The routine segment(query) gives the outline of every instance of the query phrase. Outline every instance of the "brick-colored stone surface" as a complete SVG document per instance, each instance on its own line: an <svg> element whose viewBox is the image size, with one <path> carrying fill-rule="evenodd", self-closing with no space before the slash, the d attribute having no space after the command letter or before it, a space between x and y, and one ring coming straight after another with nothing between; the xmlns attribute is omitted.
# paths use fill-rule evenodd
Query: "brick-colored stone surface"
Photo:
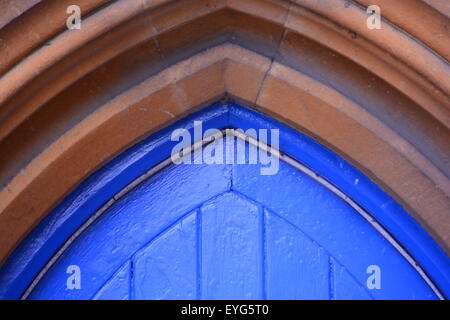
<svg viewBox="0 0 450 320"><path fill-rule="evenodd" d="M450 57L449 47L450 47L450 20L437 11L427 8L428 4L424 1L418 0L402 0L398 1L382 0L357 0L358 3L366 7L373 5L378 5L382 11L382 17L400 27L416 38L421 40L425 44L448 60ZM439 7L447 9L448 14L450 11L450 2L445 0L438 4L441 1L429 1L436 3ZM444 1L448 4L443 5Z"/></svg>
<svg viewBox="0 0 450 320"><path fill-rule="evenodd" d="M434 8L441 13L449 18L450 18L450 4L445 0L422 0L426 3Z"/></svg>
<svg viewBox="0 0 450 320"><path fill-rule="evenodd" d="M446 92L450 92L450 83L446 79L450 70L450 66L442 59L437 59L434 53L417 41L412 41L413 39L406 33L398 32L398 28L389 24L383 24L382 28L374 32L368 29L366 24L367 18L366 11L359 7L350 5L346 0L324 0L320 1L312 0L295 0L295 2L329 18L335 21L353 32L357 35L363 35L371 41L413 67L420 73L425 76L442 91Z"/></svg>
<svg viewBox="0 0 450 320"><path fill-rule="evenodd" d="M0 29L7 24L20 15L28 10L33 6L40 2L42 0L3 0L0 4Z"/></svg>
<svg viewBox="0 0 450 320"><path fill-rule="evenodd" d="M302 35L332 49L331 55L338 53L354 61L356 64L361 66L387 82L437 118L446 126L450 128L450 111L448 107L448 97L422 78L418 73L407 66L400 60L389 54L388 54L372 43L368 42L365 38L356 36L347 29L342 29L336 30L331 21L321 20L318 24L313 13L300 7L293 7L286 22L286 27L298 35Z"/></svg>
<svg viewBox="0 0 450 320"><path fill-rule="evenodd" d="M27 55L48 41L54 36L65 29L67 16L66 9L69 5L73 4L73 0L2 0L0 11L4 22L11 21L3 27L0 25L0 75L4 74L7 70L17 63ZM90 14L91 11L111 0L77 0L77 5L79 5L84 17Z"/></svg>

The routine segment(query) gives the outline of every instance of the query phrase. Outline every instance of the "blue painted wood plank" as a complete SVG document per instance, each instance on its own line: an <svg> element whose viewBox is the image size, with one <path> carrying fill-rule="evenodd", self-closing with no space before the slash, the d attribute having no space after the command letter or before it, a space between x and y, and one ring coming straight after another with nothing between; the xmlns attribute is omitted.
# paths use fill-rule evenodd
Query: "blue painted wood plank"
<svg viewBox="0 0 450 320"><path fill-rule="evenodd" d="M135 254L133 260L133 280L134 298L139 300L158 299L195 299L197 294L196 290L197 284L197 229L196 220L197 216L195 212L173 226L162 235L146 247Z"/></svg>
<svg viewBox="0 0 450 320"><path fill-rule="evenodd" d="M299 230L285 221L265 210L267 263L267 299L314 299L325 300L329 298L329 269L328 256L324 250L316 244Z"/></svg>
<svg viewBox="0 0 450 320"><path fill-rule="evenodd" d="M332 275L332 282L331 287L332 291L332 298L336 300L371 300L373 299L365 283L362 284L357 282L357 280L341 265L331 257L330 260L330 264Z"/></svg>
<svg viewBox="0 0 450 320"><path fill-rule="evenodd" d="M258 166L235 166L233 173L233 189L253 199L295 225L332 255L355 276L360 283L365 283L368 276L366 272L367 267L371 265L378 265L383 271L383 280L385 284L381 290L377 290L372 294L379 299L396 299L401 296L407 299L432 299L436 296L428 286L412 267L388 241L351 207L341 199L330 191L302 173L285 163L281 161L279 174L269 176L260 176ZM402 276L398 277L398 270L402 270Z"/></svg>
<svg viewBox="0 0 450 320"><path fill-rule="evenodd" d="M93 300L130 300L130 293L131 263L130 261L127 261L106 284L102 286L98 293L93 297Z"/></svg>
<svg viewBox="0 0 450 320"><path fill-rule="evenodd" d="M202 245L201 250L201 298L206 299L261 299L263 291L262 284L262 245L261 212L259 207L232 193L228 193L206 203L201 209L201 241Z"/></svg>

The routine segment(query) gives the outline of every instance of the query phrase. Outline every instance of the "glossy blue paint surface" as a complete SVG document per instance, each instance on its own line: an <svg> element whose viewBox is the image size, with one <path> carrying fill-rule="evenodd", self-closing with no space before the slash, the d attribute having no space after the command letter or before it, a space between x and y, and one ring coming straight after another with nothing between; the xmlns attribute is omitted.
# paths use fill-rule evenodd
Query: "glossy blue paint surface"
<svg viewBox="0 0 450 320"><path fill-rule="evenodd" d="M233 298L237 299L284 298L290 299L403 298L435 298L433 293L406 260L360 216L342 200L325 188L285 163L280 162L280 172L273 176L260 176L259 165L172 165L147 180L118 201L81 235L50 270L32 293L30 298L107 299L202 299ZM232 127L243 128L280 128L280 149L327 178L371 213L417 260L443 292L449 294L449 258L403 209L369 180L339 157L314 141L287 127L254 112L231 103L217 105L189 117L130 149L91 177L61 203L34 231L0 271L0 298L17 298L62 243L91 215L122 188L168 156L175 142L169 141L172 129L183 127L192 130L193 120L203 120L203 129ZM365 285L368 265L379 265L382 271L382 290L368 290ZM82 273L82 290L66 289L67 267L74 264L80 266Z"/></svg>

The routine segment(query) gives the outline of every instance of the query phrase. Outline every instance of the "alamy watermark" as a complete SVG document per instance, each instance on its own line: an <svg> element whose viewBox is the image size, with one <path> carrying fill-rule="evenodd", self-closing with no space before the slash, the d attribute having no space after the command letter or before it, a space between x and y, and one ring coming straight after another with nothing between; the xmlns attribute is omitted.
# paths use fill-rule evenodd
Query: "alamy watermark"
<svg viewBox="0 0 450 320"><path fill-rule="evenodd" d="M366 273L370 275L367 279L366 281L366 285L369 290L372 290L377 289L377 290L381 289L381 268L377 265L371 265L367 267L366 272Z"/></svg>
<svg viewBox="0 0 450 320"><path fill-rule="evenodd" d="M67 279L66 282L66 288L69 290L80 290L81 288L81 270L79 266L75 265L71 265L67 267L66 273L70 275Z"/></svg>
<svg viewBox="0 0 450 320"><path fill-rule="evenodd" d="M193 136L189 130L184 128L180 128L173 131L171 137L171 141L180 141L173 148L171 154L172 162L176 164L260 164L260 175L275 175L279 170L279 129L248 129L245 131L241 129L227 129L223 131L214 128L203 131L203 125L202 121L194 121ZM266 144L270 140L270 145Z"/></svg>
<svg viewBox="0 0 450 320"><path fill-rule="evenodd" d="M379 6L375 5L369 5L366 11L369 16L366 23L367 24L367 28L371 30L377 29L381 29L381 9Z"/></svg>
<svg viewBox="0 0 450 320"><path fill-rule="evenodd" d="M71 5L67 7L66 12L66 13L71 15L66 19L66 25L69 30L80 30L81 28L81 10L79 6L77 5Z"/></svg>

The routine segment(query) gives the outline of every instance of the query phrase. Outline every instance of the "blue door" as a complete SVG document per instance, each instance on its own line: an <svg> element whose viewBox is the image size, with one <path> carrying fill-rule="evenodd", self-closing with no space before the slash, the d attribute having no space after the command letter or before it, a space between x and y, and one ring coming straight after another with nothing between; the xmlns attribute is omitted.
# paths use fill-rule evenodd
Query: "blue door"
<svg viewBox="0 0 450 320"><path fill-rule="evenodd" d="M60 221L70 224L67 216L86 215L77 228L57 238L66 243L63 247L43 250L50 257L35 272L34 281L29 280L23 288L24 298L35 299L437 299L443 296L441 287L448 285L436 271L434 279L428 275L426 259L410 244L411 250L405 250L399 239L386 230L392 216L404 214L404 227L414 222L397 204L347 163L315 142L258 114L234 105L224 113L223 106L212 113L194 116L204 120L206 127L223 129L230 126L229 119L234 118L245 129L255 126L280 129L281 154L267 154L277 162L276 174L260 174L267 163L251 162L251 153L256 150L261 158L263 146L236 136L217 138L211 143L184 155L185 162L177 164L167 160L167 151L174 145L165 146L163 135L151 138L153 144L141 144L102 170L62 204L25 243L42 238L43 230L67 230ZM105 197L102 206L79 207L80 201L87 201L86 191L94 197L105 192L100 187L92 194L93 187L102 180L123 182L105 188L115 194L107 202ZM448 275L448 257L432 244L438 258L429 263L442 264L428 270L443 270L444 277ZM415 223L413 228L420 230L414 237L431 241ZM151 161L141 155L156 152L160 158ZM192 117L180 125L191 130ZM301 162L294 152L298 149L306 160ZM244 150L244 162L236 160L240 151ZM138 157L143 162L131 169L131 165ZM345 186L355 194L350 195L337 185ZM224 156L232 152L234 161L227 161ZM308 159L317 165L316 169L306 165ZM379 220L369 211L370 207L379 214ZM39 263L29 260L29 268Z"/></svg>

